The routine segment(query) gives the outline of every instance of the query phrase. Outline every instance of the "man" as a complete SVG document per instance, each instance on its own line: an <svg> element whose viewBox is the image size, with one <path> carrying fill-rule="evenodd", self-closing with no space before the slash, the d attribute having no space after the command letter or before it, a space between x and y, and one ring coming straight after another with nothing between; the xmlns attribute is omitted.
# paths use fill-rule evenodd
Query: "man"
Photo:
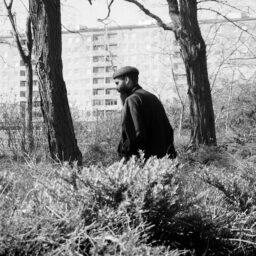
<svg viewBox="0 0 256 256"><path fill-rule="evenodd" d="M160 158L168 154L170 158L176 158L176 152L173 143L173 131L166 114L163 106L158 98L154 95L143 89L138 83L138 78L139 72L137 68L129 66L125 66L114 72L113 76L117 89L120 94L123 103L122 116L122 129L121 140L118 147L118 152L121 157L125 157L127 159L133 155L138 155L138 151L140 150L144 151L145 159L149 158L151 156L156 156Z"/></svg>

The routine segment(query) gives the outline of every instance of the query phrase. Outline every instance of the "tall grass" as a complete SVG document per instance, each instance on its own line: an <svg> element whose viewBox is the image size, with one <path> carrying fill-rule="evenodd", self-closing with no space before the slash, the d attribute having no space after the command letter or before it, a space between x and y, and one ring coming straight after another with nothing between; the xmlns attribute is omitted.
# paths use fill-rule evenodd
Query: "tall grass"
<svg viewBox="0 0 256 256"><path fill-rule="evenodd" d="M54 255L58 256L75 255L198 255L256 255L256 211L255 144L227 134L221 138L219 147L202 147L194 152L186 152L187 133L175 138L175 143L179 156L177 160L151 158L145 163L142 154L140 159L131 158L127 163L118 159L116 148L120 134L120 116L113 116L106 119L99 119L94 123L86 123L74 122L77 139L83 153L84 165L82 169L71 168L68 164L55 164L47 160L47 153L41 143L35 153L29 156L21 152L19 143L15 150L7 152L6 147L2 148L0 163L0 255ZM13 161L14 155L22 157L22 161ZM42 142L40 133L37 140Z"/></svg>
<svg viewBox="0 0 256 256"><path fill-rule="evenodd" d="M203 151L200 156L182 156L176 160L150 158L145 164L142 158L137 160L133 158L125 163L121 161L106 167L97 165L91 165L80 170L72 169L67 165L36 163L31 160L24 164L13 163L11 167L0 172L1 220L0 255L255 255L256 236L255 223L255 163L246 161L236 161L227 153L220 154L215 152L215 159L212 150L203 152L206 159L210 159L206 164L201 162ZM231 167L216 165L217 157L227 159L232 163Z"/></svg>

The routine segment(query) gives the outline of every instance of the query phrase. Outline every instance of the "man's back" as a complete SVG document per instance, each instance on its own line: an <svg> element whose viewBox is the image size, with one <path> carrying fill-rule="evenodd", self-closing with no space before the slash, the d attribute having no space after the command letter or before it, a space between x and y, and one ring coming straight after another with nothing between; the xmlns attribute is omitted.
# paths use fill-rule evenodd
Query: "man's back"
<svg viewBox="0 0 256 256"><path fill-rule="evenodd" d="M143 89L138 85L133 91L133 92L130 96L126 98L123 110L123 130L128 134L133 134L130 137L130 143L134 143L132 153L135 154L140 149L144 150L146 159L147 158L153 155L159 157L163 157L168 153L173 157L177 156L176 155L173 145L173 130L166 115L165 111L163 106L159 100L156 96ZM136 139L133 139L134 135Z"/></svg>

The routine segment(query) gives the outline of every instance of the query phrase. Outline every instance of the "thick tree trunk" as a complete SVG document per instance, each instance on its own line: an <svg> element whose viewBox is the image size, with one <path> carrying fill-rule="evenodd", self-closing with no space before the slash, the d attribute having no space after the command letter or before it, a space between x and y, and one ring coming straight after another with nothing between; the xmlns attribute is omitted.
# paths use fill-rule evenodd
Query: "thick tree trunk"
<svg viewBox="0 0 256 256"><path fill-rule="evenodd" d="M63 72L61 54L62 49L61 34L61 23L60 0L29 0L33 28L35 47L37 73L39 78L39 86L43 116L47 128L49 148L52 158L58 161L78 161L79 166L82 161L82 156L77 144L74 132L73 124L67 97L66 87L63 78Z"/></svg>
<svg viewBox="0 0 256 256"><path fill-rule="evenodd" d="M185 64L188 86L188 93L190 104L191 134L190 146L199 146L200 144L211 145L216 145L216 140L214 114L209 80L208 77L207 65L206 48L205 43L202 37L197 18L197 4L196 0L180 0L180 24L181 26L177 36L181 46L181 53Z"/></svg>

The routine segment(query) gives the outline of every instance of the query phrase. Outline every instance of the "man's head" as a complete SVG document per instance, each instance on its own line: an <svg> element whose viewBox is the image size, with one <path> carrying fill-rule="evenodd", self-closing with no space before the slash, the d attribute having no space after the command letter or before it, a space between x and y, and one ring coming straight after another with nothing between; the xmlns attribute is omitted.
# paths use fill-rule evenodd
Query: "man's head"
<svg viewBox="0 0 256 256"><path fill-rule="evenodd" d="M139 72L137 68L129 66L124 66L126 67L123 67L114 72L113 77L114 80L117 87L117 91L120 93L128 93L132 90L134 86L138 84L138 78Z"/></svg>

